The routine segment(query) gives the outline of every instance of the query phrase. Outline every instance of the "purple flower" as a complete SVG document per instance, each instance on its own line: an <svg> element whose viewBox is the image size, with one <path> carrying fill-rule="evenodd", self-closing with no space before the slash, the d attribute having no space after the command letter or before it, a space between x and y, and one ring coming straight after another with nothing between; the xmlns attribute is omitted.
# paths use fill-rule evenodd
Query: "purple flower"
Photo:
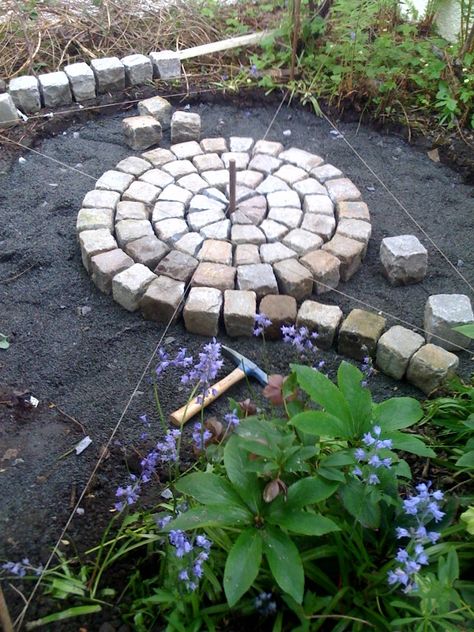
<svg viewBox="0 0 474 632"><path fill-rule="evenodd" d="M24 577L30 572L36 575L41 575L44 566L40 564L39 566L35 567L31 564L29 558L23 558L20 562L15 562L9 561L1 565L0 569L1 568L9 573L18 577Z"/></svg>
<svg viewBox="0 0 474 632"><path fill-rule="evenodd" d="M156 450L162 462L174 462L178 459L177 448L177 441L181 434L181 430L168 430L163 441L156 444Z"/></svg>
<svg viewBox="0 0 474 632"><path fill-rule="evenodd" d="M392 440L383 440L379 438L382 431L380 426L373 426L372 431L364 434L362 438L365 449L360 447L354 450L354 456L357 462L362 465L352 468L352 474L359 478L364 482L370 485L377 485L380 481L379 477L374 471L381 468L391 469L392 459L389 457L385 457L381 454L381 450L390 449L392 446Z"/></svg>
<svg viewBox="0 0 474 632"><path fill-rule="evenodd" d="M203 347L203 351L199 353L199 362L186 374L182 375L181 382L184 384L190 383L197 387L199 394L197 398L197 403L202 403L203 399L210 393L210 385L216 376L223 364L223 360L221 356L221 344L214 339Z"/></svg>
<svg viewBox="0 0 474 632"><path fill-rule="evenodd" d="M171 515L167 515L156 519L156 523L159 529L164 529L167 524L172 520L172 516Z"/></svg>
<svg viewBox="0 0 474 632"><path fill-rule="evenodd" d="M205 448L206 444L213 436L211 432L207 429L203 429L201 423L197 422L194 426L192 437L195 445L199 450L203 450Z"/></svg>
<svg viewBox="0 0 474 632"><path fill-rule="evenodd" d="M371 376L373 375L375 371L372 364L372 359L367 354L363 359L361 366L361 370L364 375L364 378L361 383L362 387L366 387Z"/></svg>
<svg viewBox="0 0 474 632"><path fill-rule="evenodd" d="M174 359L170 359L169 354L164 350L160 348L158 351L160 361L156 369L156 374L158 378L165 372L167 368L171 367L180 368L186 368L192 365L193 361L192 356L187 356L187 352L186 348L180 348Z"/></svg>
<svg viewBox="0 0 474 632"><path fill-rule="evenodd" d="M253 336L259 336L264 334L265 329L272 325L272 321L263 313L255 314L255 326L253 332Z"/></svg>
<svg viewBox="0 0 474 632"><path fill-rule="evenodd" d="M175 554L177 558L181 558L192 551L192 545L188 540L184 532L180 530L172 530L169 534L169 541L172 546L176 549Z"/></svg>
<svg viewBox="0 0 474 632"><path fill-rule="evenodd" d="M121 511L127 506L134 504L139 499L140 491L140 486L138 482L133 485L129 485L125 487L119 486L116 491L115 497L123 499L115 503L115 507L117 511Z"/></svg>
<svg viewBox="0 0 474 632"><path fill-rule="evenodd" d="M283 341L293 346L301 353L305 351L317 351L317 348L312 341L318 338L318 332L310 332L307 327L296 327L293 325L289 326L281 325L281 330L283 337Z"/></svg>
<svg viewBox="0 0 474 632"><path fill-rule="evenodd" d="M238 426L240 422L240 420L237 414L236 409L234 409L231 413L227 413L224 417L224 419L227 424L227 428L228 430L232 428L234 428Z"/></svg>
<svg viewBox="0 0 474 632"><path fill-rule="evenodd" d="M261 592L254 600L254 605L256 610L261 614L265 616L272 614L276 612L276 603L273 599L273 595L270 593Z"/></svg>
<svg viewBox="0 0 474 632"><path fill-rule="evenodd" d="M208 552L212 546L212 542L202 535L198 535L194 538L194 542L188 538L184 532L179 530L175 530L169 532L169 541L175 550L175 556L182 561L182 565L178 573L178 579L184 583L186 588L189 592L193 592L198 586L199 579L204 575L203 565L209 556Z"/></svg>
<svg viewBox="0 0 474 632"><path fill-rule="evenodd" d="M258 70L256 65L254 64L252 64L250 68L250 75L253 77L257 77L258 75Z"/></svg>

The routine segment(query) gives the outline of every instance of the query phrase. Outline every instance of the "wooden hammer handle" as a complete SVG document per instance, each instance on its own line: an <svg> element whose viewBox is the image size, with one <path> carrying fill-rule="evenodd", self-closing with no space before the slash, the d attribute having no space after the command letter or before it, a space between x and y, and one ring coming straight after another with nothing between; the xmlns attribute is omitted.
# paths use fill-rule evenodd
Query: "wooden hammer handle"
<svg viewBox="0 0 474 632"><path fill-rule="evenodd" d="M177 426L183 425L196 414L215 400L232 386L242 380L245 376L245 372L238 368L236 368L228 375L211 387L211 391L202 403L197 403L195 398L190 402L171 414L170 417L170 421Z"/></svg>

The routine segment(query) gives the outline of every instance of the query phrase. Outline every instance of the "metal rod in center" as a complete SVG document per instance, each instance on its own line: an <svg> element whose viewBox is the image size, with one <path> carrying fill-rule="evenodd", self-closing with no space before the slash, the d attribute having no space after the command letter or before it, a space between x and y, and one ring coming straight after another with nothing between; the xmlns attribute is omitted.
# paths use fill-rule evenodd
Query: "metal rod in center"
<svg viewBox="0 0 474 632"><path fill-rule="evenodd" d="M235 212L236 204L236 162L232 158L229 162L229 215Z"/></svg>

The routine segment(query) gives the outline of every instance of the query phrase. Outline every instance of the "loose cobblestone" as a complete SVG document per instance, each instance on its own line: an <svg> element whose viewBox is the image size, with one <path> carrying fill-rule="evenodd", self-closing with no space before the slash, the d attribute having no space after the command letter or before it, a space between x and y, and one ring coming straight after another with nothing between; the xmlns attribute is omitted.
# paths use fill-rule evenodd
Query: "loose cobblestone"
<svg viewBox="0 0 474 632"><path fill-rule="evenodd" d="M112 283L112 292L114 300L131 312L136 311L139 307L140 300L150 284L156 277L147 267L140 263L136 263L114 276Z"/></svg>
<svg viewBox="0 0 474 632"><path fill-rule="evenodd" d="M409 363L406 379L428 395L440 387L452 377L453 377L459 364L459 360L457 356L439 346L432 344L426 344L419 349L412 357Z"/></svg>
<svg viewBox="0 0 474 632"><path fill-rule="evenodd" d="M450 351L457 351L461 348L468 348L471 343L471 339L460 332L454 331L453 327L472 324L474 323L474 316L470 300L467 295L457 294L440 294L430 296L426 302L424 314L424 328L427 333L427 341L433 343Z"/></svg>
<svg viewBox="0 0 474 632"><path fill-rule="evenodd" d="M96 86L95 77L93 72L89 65L84 62L80 62L68 65L63 69L69 80L73 96L75 101L81 103L96 98Z"/></svg>
<svg viewBox="0 0 474 632"><path fill-rule="evenodd" d="M396 325L392 327L380 337L377 346L376 359L377 367L384 373L396 379L400 379L404 376L411 358L425 343L424 337L404 327Z"/></svg>
<svg viewBox="0 0 474 632"><path fill-rule="evenodd" d="M256 311L256 293L251 291L231 290L224 291L224 321L227 334L231 337L247 336L252 336Z"/></svg>
<svg viewBox="0 0 474 632"><path fill-rule="evenodd" d="M210 337L217 336L219 328L219 322L223 301L223 297L222 293L219 289L207 287L192 287L183 310L184 321L186 329L191 333L199 334Z"/></svg>
<svg viewBox="0 0 474 632"><path fill-rule="evenodd" d="M137 116L123 119L122 124L126 143L133 149L139 151L150 147L159 143L162 137L162 129L160 124L157 120L150 116Z"/></svg>
<svg viewBox="0 0 474 632"><path fill-rule="evenodd" d="M150 284L140 301L140 305L143 316L146 320L151 320L160 323L166 324L176 322L182 309L185 287L184 283L165 276L159 276Z"/></svg>
<svg viewBox="0 0 474 632"><path fill-rule="evenodd" d="M397 237L385 238L381 241L380 252L380 257L384 274L392 285L405 285L420 282L426 275L428 263L428 254L426 249L416 237L412 235L402 235Z"/></svg>
<svg viewBox="0 0 474 632"><path fill-rule="evenodd" d="M296 322L298 327L303 326L307 327L309 331L318 333L316 341L317 347L324 350L329 350L333 344L343 316L342 310L337 306L327 305L311 300L306 300L299 309Z"/></svg>

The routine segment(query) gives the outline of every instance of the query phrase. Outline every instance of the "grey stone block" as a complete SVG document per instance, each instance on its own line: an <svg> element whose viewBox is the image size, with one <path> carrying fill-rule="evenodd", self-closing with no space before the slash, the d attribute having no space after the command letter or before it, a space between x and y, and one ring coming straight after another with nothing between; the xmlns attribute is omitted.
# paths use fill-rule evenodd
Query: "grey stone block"
<svg viewBox="0 0 474 632"><path fill-rule="evenodd" d="M123 247L130 242L145 236L154 236L153 230L152 226L148 220L123 220L116 223L115 228L116 238L120 247Z"/></svg>
<svg viewBox="0 0 474 632"><path fill-rule="evenodd" d="M256 264L242 265L237 268L237 288L243 290L250 290L255 292L259 298L269 294L278 294L278 288L277 281L274 274L272 265L264 263L262 264Z"/></svg>
<svg viewBox="0 0 474 632"><path fill-rule="evenodd" d="M7 93L0 95L0 127L5 128L13 126L18 122L19 118L16 107L11 96Z"/></svg>
<svg viewBox="0 0 474 632"><path fill-rule="evenodd" d="M22 76L11 79L9 83L9 93L18 109L27 114L33 114L41 110L41 100L38 80L33 76Z"/></svg>
<svg viewBox="0 0 474 632"><path fill-rule="evenodd" d="M116 249L98 254L91 258L91 269L92 279L98 289L107 294L111 294L112 290L112 280L115 275L132 266L134 262L132 258L119 249Z"/></svg>
<svg viewBox="0 0 474 632"><path fill-rule="evenodd" d="M88 192L83 199L82 206L85 208L109 208L115 210L115 208L120 199L120 193L113 191L108 191L95 189Z"/></svg>
<svg viewBox="0 0 474 632"><path fill-rule="evenodd" d="M95 230L85 230L79 233L79 240L82 258L82 262L87 271L90 272L90 262L92 257L103 252L109 251L117 248L117 244L114 238L108 229L97 229Z"/></svg>
<svg viewBox="0 0 474 632"><path fill-rule="evenodd" d="M429 297L425 306L424 319L424 328L427 333L427 341L435 344L448 350L457 351L461 348L468 348L471 343L471 339L459 332L453 331L453 327L470 324L474 323L474 316L470 300L468 296L460 294L438 294Z"/></svg>
<svg viewBox="0 0 474 632"><path fill-rule="evenodd" d="M401 379L406 371L410 360L413 355L419 348L425 344L424 338L415 332L401 326L396 325L392 327L380 337L377 345L376 362L379 369L384 373L396 379Z"/></svg>
<svg viewBox="0 0 474 632"><path fill-rule="evenodd" d="M147 170L151 169L151 165L148 161L138 157L134 156L130 156L120 161L116 166L116 169L125 173L128 173L134 176L138 177L145 173Z"/></svg>
<svg viewBox="0 0 474 632"><path fill-rule="evenodd" d="M254 326L256 310L256 293L251 291L231 290L226 290L224 294L224 321L227 334L232 337L243 336L252 336Z"/></svg>
<svg viewBox="0 0 474 632"><path fill-rule="evenodd" d="M436 345L430 344L426 344L419 349L412 357L409 364L407 372L407 380L413 384L428 395L441 386L449 379L454 376L460 361L457 356L442 348Z"/></svg>
<svg viewBox="0 0 474 632"><path fill-rule="evenodd" d="M310 271L295 259L289 259L275 263L273 267L281 293L292 296L300 301L311 296L313 288L313 279Z"/></svg>
<svg viewBox="0 0 474 632"><path fill-rule="evenodd" d="M154 77L164 80L179 79L181 75L181 62L176 52L165 50L163 51L150 53L149 57L153 66Z"/></svg>
<svg viewBox="0 0 474 632"><path fill-rule="evenodd" d="M322 246L322 250L326 251L338 258L341 262L340 269L340 276L343 281L348 281L357 271L361 266L363 255L365 251L365 245L361 242L341 236L336 233L334 237L328 242Z"/></svg>
<svg viewBox="0 0 474 632"><path fill-rule="evenodd" d="M134 265L121 272L115 276L112 281L112 292L114 300L131 312L136 311L139 307L140 300L148 287L156 277L147 267L139 263L135 263Z"/></svg>
<svg viewBox="0 0 474 632"><path fill-rule="evenodd" d="M140 150L148 148L159 143L162 137L162 129L160 123L154 118L150 116L125 117L122 122L122 126L124 131L126 143L134 150Z"/></svg>
<svg viewBox="0 0 474 632"><path fill-rule="evenodd" d="M134 180L134 176L120 171L110 170L103 173L96 183L96 189L114 191L122 193L127 189Z"/></svg>
<svg viewBox="0 0 474 632"><path fill-rule="evenodd" d="M199 141L201 130L201 119L198 114L189 112L177 111L172 115L171 122L171 141L173 144L191 141ZM188 158L193 156L184 156L178 155L178 158ZM201 151L192 155L196 155L203 152Z"/></svg>
<svg viewBox="0 0 474 632"><path fill-rule="evenodd" d="M191 333L200 334L206 336L217 336L219 328L219 320L222 307L223 298L222 293L219 289L207 287L192 287L190 292L183 311L184 322L187 330Z"/></svg>
<svg viewBox="0 0 474 632"><path fill-rule="evenodd" d="M138 104L138 110L140 115L145 115L154 117L159 121L163 129L167 129L170 127L172 112L172 106L170 102L160 96L156 96L140 101Z"/></svg>
<svg viewBox="0 0 474 632"><path fill-rule="evenodd" d="M380 257L383 268L383 272L392 285L405 285L420 282L425 277L427 270L428 258L428 254L426 249L416 237L412 235L401 235L396 237L386 238L382 240L380 248Z"/></svg>
<svg viewBox="0 0 474 632"><path fill-rule="evenodd" d="M163 242L158 239L154 236L145 236L130 242L125 247L125 252L132 257L135 262L144 264L153 271L158 264L169 251L169 247Z"/></svg>
<svg viewBox="0 0 474 632"><path fill-rule="evenodd" d="M125 67L117 57L108 57L92 60L90 64L95 75L98 93L103 93L123 90L125 86Z"/></svg>
<svg viewBox="0 0 474 632"><path fill-rule="evenodd" d="M269 264L273 264L279 261L296 257L296 253L295 251L280 243L277 242L275 243L262 244L260 247L260 255L263 262Z"/></svg>
<svg viewBox="0 0 474 632"><path fill-rule="evenodd" d="M131 219L136 220L144 220L149 219L149 212L147 208L143 202L129 201L125 200L125 201L118 202L115 217L116 222L123 220Z"/></svg>
<svg viewBox="0 0 474 632"><path fill-rule="evenodd" d="M125 69L126 84L131 86L138 85L142 85L151 82L153 78L153 70L151 62L147 56L140 54L133 54L122 58L121 62Z"/></svg>
<svg viewBox="0 0 474 632"><path fill-rule="evenodd" d="M386 321L385 318L373 313L358 309L353 309L344 321L341 326L339 334L338 351L343 355L362 361L367 356L374 356L377 343L384 330Z"/></svg>
<svg viewBox="0 0 474 632"><path fill-rule="evenodd" d="M332 347L336 334L343 316L342 310L337 306L326 305L310 300L306 300L299 309L296 322L297 326L305 326L311 331L318 332L318 337L316 340L316 344L319 348L327 350Z"/></svg>
<svg viewBox="0 0 474 632"><path fill-rule="evenodd" d="M96 83L93 70L85 62L80 62L68 65L63 69L68 78L74 99L77 102L81 102L93 99L96 97Z"/></svg>
<svg viewBox="0 0 474 632"><path fill-rule="evenodd" d="M149 205L153 204L161 193L161 189L143 181L135 180L131 184L125 191L122 196L122 200L136 201L144 203L145 205Z"/></svg>
<svg viewBox="0 0 474 632"><path fill-rule="evenodd" d="M279 154L280 158L293 165L304 170L309 171L319 166L324 162L321 157L301 149L292 147L290 149L283 151Z"/></svg>
<svg viewBox="0 0 474 632"><path fill-rule="evenodd" d="M143 316L145 319L167 324L175 322L179 316L182 309L182 302L184 297L185 287L184 282L174 280L165 276L159 276L150 284L140 301L140 305Z"/></svg>
<svg viewBox="0 0 474 632"><path fill-rule="evenodd" d="M299 260L306 267L307 267L313 276L314 286L314 290L318 295L329 291L337 286L340 280L340 262L338 258L327 252L321 250L317 250L309 253Z"/></svg>
<svg viewBox="0 0 474 632"><path fill-rule="evenodd" d="M173 250L163 258L157 266L155 270L155 274L160 275L164 275L173 279L187 283L191 278L198 265L198 260L190 255L178 250Z"/></svg>
<svg viewBox="0 0 474 632"><path fill-rule="evenodd" d="M76 231L79 233L85 230L107 229L112 234L114 222L113 210L110 208L82 208L78 214L76 224Z"/></svg>

